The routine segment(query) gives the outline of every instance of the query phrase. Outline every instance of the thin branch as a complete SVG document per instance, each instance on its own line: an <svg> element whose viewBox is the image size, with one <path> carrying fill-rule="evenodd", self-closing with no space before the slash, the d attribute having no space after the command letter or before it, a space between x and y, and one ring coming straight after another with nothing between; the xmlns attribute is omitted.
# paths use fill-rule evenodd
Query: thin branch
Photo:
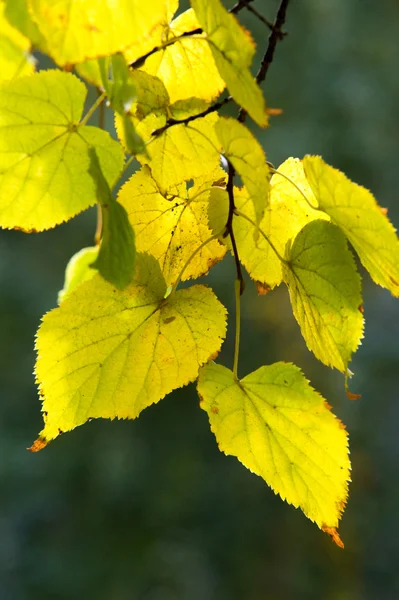
<svg viewBox="0 0 399 600"><path fill-rule="evenodd" d="M160 135L166 131L166 130L175 125L186 125L193 121L206 116L211 113L216 111L228 103L233 100L232 96L228 96L212 105L204 111L200 113L186 118L187 119L177 120L172 118L168 119L165 125L157 130L153 131L152 136L156 137Z"/></svg>
<svg viewBox="0 0 399 600"><path fill-rule="evenodd" d="M244 8L249 8L250 3L254 1L252 0L238 0L238 2L228 11L233 14L237 14L238 12Z"/></svg>
<svg viewBox="0 0 399 600"><path fill-rule="evenodd" d="M80 125L86 125L89 120L94 113L97 109L103 102L105 100L106 96L105 92L99 96L95 102L91 107L86 114L82 119L80 123Z"/></svg>
<svg viewBox="0 0 399 600"><path fill-rule="evenodd" d="M284 35L281 30L286 20L286 12L289 4L289 0L281 0L271 31L268 41L268 44L259 69L256 78L257 83L260 84L265 81L269 68L273 60L276 46L278 41L282 39ZM237 119L241 122L245 121L248 112L241 108Z"/></svg>
<svg viewBox="0 0 399 600"><path fill-rule="evenodd" d="M261 14L253 7L249 4L245 7L249 10L248 11L255 15L258 19L270 29L273 30L273 23L267 19Z"/></svg>

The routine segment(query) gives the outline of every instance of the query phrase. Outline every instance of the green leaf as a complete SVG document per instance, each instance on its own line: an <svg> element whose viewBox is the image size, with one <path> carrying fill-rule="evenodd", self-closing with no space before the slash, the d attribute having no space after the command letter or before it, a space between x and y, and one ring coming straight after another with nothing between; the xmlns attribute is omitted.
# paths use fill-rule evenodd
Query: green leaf
<svg viewBox="0 0 399 600"><path fill-rule="evenodd" d="M59 304L80 284L92 278L96 274L96 270L92 266L98 255L99 247L95 246L96 247L87 247L82 249L72 256L66 268L65 275L64 286L58 295L58 302Z"/></svg>
<svg viewBox="0 0 399 600"><path fill-rule="evenodd" d="M94 179L98 184L97 196L102 210L102 239L98 257L92 266L97 269L104 278L116 287L122 289L126 287L133 280L135 258L136 254L134 232L130 224L126 211L113 197L109 186L102 173L99 160L94 149L90 149L90 156L91 160L90 171Z"/></svg>
<svg viewBox="0 0 399 600"><path fill-rule="evenodd" d="M136 243L138 252L148 252L156 258L160 265L167 285L173 285L176 281L186 263L198 247L212 236L208 223L207 209L213 183L226 176L221 167L206 176L194 180L192 188L188 189L185 183L180 184L173 192L163 194L151 174L150 168L145 165L141 170L135 173L119 192L118 199L125 208L136 234ZM197 253L184 272L182 280L199 277L207 273L212 266L223 258L227 249L215 239Z"/></svg>
<svg viewBox="0 0 399 600"><path fill-rule="evenodd" d="M62 66L76 64L92 58L107 56L126 49L131 46L137 46L138 53L153 29L165 20L165 0L152 0L150 4L139 0L75 0L28 0L31 14L46 42L47 50L56 63Z"/></svg>
<svg viewBox="0 0 399 600"><path fill-rule="evenodd" d="M344 234L334 225L322 220L315 220L304 227L294 241L286 256L288 262L284 269L284 279L288 287L294 315L300 326L302 334L310 350L325 364L346 373L348 363L359 345L363 332L363 316L361 310L362 301L361 292L361 280L356 268L353 256L349 249Z"/></svg>
<svg viewBox="0 0 399 600"><path fill-rule="evenodd" d="M387 289L395 296L399 297L399 241L393 226L386 216L386 210L379 207L371 192L349 180L344 174L328 165L319 156L306 156L303 160L304 169L310 185L321 209L329 215L334 223L341 228L356 251L363 265L376 283Z"/></svg>
<svg viewBox="0 0 399 600"><path fill-rule="evenodd" d="M5 9L5 5L0 2L0 81L5 81L33 73L35 65L35 60L29 53L31 47L29 40L9 23Z"/></svg>
<svg viewBox="0 0 399 600"><path fill-rule="evenodd" d="M97 183L90 172L90 149L95 148L103 176L109 186L113 185L122 168L124 156L120 144L112 140L109 134L95 127L83 126L79 124L86 95L86 88L74 75L57 71L46 71L3 84L0 89L0 225L5 228L19 228L27 231L48 229L68 219L97 202Z"/></svg>
<svg viewBox="0 0 399 600"><path fill-rule="evenodd" d="M173 103L177 101L195 97L211 103L223 90L225 86L224 81L220 76L205 35L197 34L192 37L183 37L169 45L161 48L147 59L141 68L147 72L158 77L163 81ZM194 12L190 9L179 16L165 27L163 38L155 46L161 45L163 40L170 40L187 32L193 31L200 27Z"/></svg>
<svg viewBox="0 0 399 600"><path fill-rule="evenodd" d="M262 92L248 68L252 61L255 50L255 45L248 32L241 27L236 18L225 9L219 0L190 0L201 26L207 34L207 38L217 67L222 78L226 83L231 94L238 104L242 106L259 125L263 127L267 126L267 118L265 102Z"/></svg>
<svg viewBox="0 0 399 600"><path fill-rule="evenodd" d="M220 160L220 145L215 133L215 127L218 117L214 112L203 118L199 118L187 125L181 124L172 126L151 141L147 148L151 159L139 156L140 162L150 164L153 177L163 192L167 191L177 186L183 181L188 181L193 178L201 177L213 172L218 167Z"/></svg>
<svg viewBox="0 0 399 600"><path fill-rule="evenodd" d="M119 291L97 276L76 288L59 307L46 314L37 334L37 352L36 374L42 396L45 426L32 450L38 450L62 432L68 431L92 418L135 418L147 407L157 402L174 389L183 386L196 379L199 368L218 352L226 332L226 311L209 288L199 285L178 291L164 300L166 286L154 257L138 254L134 281L125 291Z"/></svg>
<svg viewBox="0 0 399 600"><path fill-rule="evenodd" d="M347 499L347 489L350 472L348 437L342 424L330 411L322 396L313 390L298 368L291 364L279 362L269 366L263 366L238 382L231 371L222 366L211 363L201 369L198 384L201 406L208 414L212 431L216 437L220 450L226 454L236 456L240 462L254 473L262 477L269 486L285 500L296 507L300 507L306 516L331 535L338 545L343 546L336 529Z"/></svg>
<svg viewBox="0 0 399 600"><path fill-rule="evenodd" d="M238 173L241 177L251 199L254 205L256 220L258 224L261 220L268 202L269 188L269 169L266 163L266 158L263 149L249 130L241 123L234 119L228 118L220 118L215 126L215 130L222 146L225 157L231 162Z"/></svg>

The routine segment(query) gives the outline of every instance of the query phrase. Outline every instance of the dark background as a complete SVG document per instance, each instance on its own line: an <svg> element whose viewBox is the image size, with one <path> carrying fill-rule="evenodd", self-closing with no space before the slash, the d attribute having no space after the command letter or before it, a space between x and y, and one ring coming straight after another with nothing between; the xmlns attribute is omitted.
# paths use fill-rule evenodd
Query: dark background
<svg viewBox="0 0 399 600"><path fill-rule="evenodd" d="M54 306L67 261L80 247L92 244L96 213L90 211L51 232L28 236L18 232L0 231L0 393L0 600L104 599L123 600L392 600L399 598L399 490L398 469L399 302L364 276L365 338L352 363L352 390L362 394L362 400L351 402L345 396L342 376L319 364L307 350L289 308L287 289L280 288L265 297L257 297L251 284L244 296L240 375L277 360L295 361L347 425L351 439L352 477L349 503L339 530L347 548L341 550L299 511L278 499L262 480L246 471L236 460L219 453L205 413L199 409L194 386L177 391L130 422L94 421L61 437L37 455L26 451L43 425L32 372L34 336L42 314ZM399 119L399 2L395 0L304 0L290 3L286 28L290 33L279 46L264 89L269 106L283 108L284 115L273 118L269 129L260 133L269 160L277 165L287 157L315 153L373 191L395 224L399 225L398 189ZM227 259L206 278L228 309L233 310L233 261ZM244 10L240 18L253 33L261 49L265 47L268 31ZM220 360L231 367L233 350L233 320ZM257 0L254 5L272 20L278 2Z"/></svg>

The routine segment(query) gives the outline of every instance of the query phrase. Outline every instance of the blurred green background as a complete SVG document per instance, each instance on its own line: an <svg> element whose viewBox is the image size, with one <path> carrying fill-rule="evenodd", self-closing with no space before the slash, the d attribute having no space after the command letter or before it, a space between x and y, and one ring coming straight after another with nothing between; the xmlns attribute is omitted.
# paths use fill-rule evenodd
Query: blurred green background
<svg viewBox="0 0 399 600"><path fill-rule="evenodd" d="M81 247L92 244L96 213L90 211L48 233L29 236L13 231L0 231L0 351L1 355L0 456L0 600L68 600L72 599L125 600L390 600L399 599L399 400L399 302L364 278L366 336L352 364L351 390L363 394L361 400L350 402L345 396L342 376L318 364L306 348L290 310L287 291L282 288L264 297L257 297L251 283L244 297L240 375L277 360L293 361L301 367L314 386L323 393L350 431L352 466L351 496L339 531L347 547L342 552L299 511L282 502L260 479L246 471L236 460L219 453L205 413L199 409L194 386L177 391L130 422L94 421L60 438L37 455L26 451L43 425L32 372L34 335L43 313L55 306L68 258ZM289 34L279 46L264 89L269 106L283 108L283 115L272 119L270 129L260 133L268 158L277 165L287 157L316 153L373 192L399 227L399 115L399 0L304 0L290 4L286 28ZM206 279L229 310L233 309L234 271L231 259L216 267ZM244 10L239 17L253 33L261 49L265 47L268 31ZM234 334L232 321L220 360L231 366ZM277 0L257 0L254 5L272 20Z"/></svg>

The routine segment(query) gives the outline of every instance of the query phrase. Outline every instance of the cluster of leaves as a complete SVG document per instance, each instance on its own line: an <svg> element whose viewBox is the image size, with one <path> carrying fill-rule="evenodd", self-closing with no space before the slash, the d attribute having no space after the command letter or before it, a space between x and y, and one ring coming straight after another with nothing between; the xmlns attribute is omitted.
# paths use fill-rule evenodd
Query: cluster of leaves
<svg viewBox="0 0 399 600"><path fill-rule="evenodd" d="M0 226L29 232L49 229L97 203L100 220L95 245L82 250L70 260L58 307L45 315L38 332L36 375L43 404L44 427L31 450L40 450L57 436L93 418L134 418L173 390L197 380L201 406L207 413L220 449L238 459L342 545L337 528L347 498L350 467L347 432L296 366L281 362L261 368L241 379L237 376L240 327L240 296L244 289L241 268L243 264L262 294L283 283L289 291L293 312L309 349L326 365L342 372L347 386L348 364L363 335L361 281L348 240L374 281L399 296L399 243L394 229L370 193L315 156L286 160L277 170L267 162L263 149L243 122L248 114L262 128L268 124L268 111L259 84L272 57L272 46L281 35L282 2L257 79L250 72L255 49L251 36L218 0L191 0L192 8L173 19L179 0L96 0L1 0L0 5L1 82L0 87ZM226 334L226 310L209 287L200 284L177 290L180 282L204 275L231 250L237 269L236 351L233 370L214 362ZM118 141L101 128L87 125L89 119L104 101L114 112ZM60 68L36 72L32 48L48 54ZM233 99L240 108L239 119L220 117L217 109ZM99 89L99 100L82 117L88 83ZM136 157L140 167L119 190L118 182ZM241 0L232 12L248 6L250 0ZM227 86L229 96L217 100ZM243 186L234 185L238 173Z"/></svg>

